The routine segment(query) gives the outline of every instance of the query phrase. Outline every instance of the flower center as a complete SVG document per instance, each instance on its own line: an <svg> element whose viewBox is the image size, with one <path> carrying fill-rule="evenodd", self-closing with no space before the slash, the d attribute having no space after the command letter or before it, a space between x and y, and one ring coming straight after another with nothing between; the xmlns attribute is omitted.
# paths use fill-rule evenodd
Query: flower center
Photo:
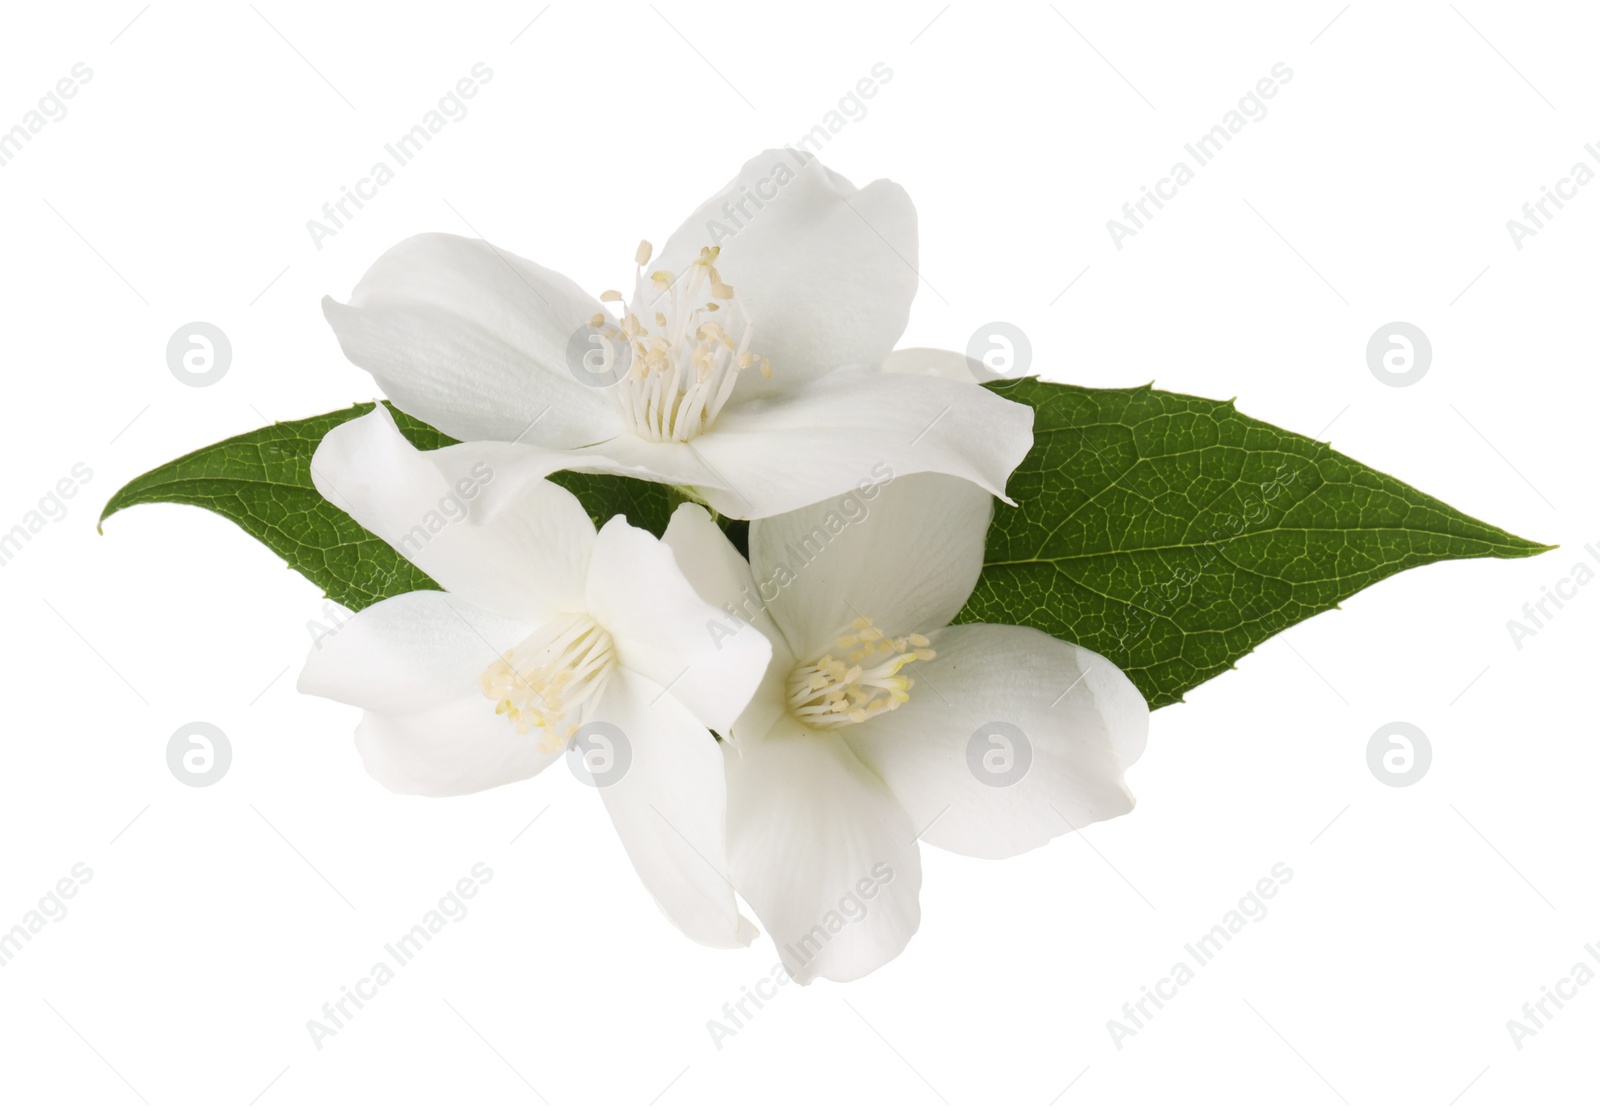
<svg viewBox="0 0 1600 1111"><path fill-rule="evenodd" d="M614 667L615 653L612 637L586 614L563 614L545 624L484 671L479 680L481 692L495 703L495 713L505 715L519 734L541 731L540 750L547 753L559 750L576 734L588 705L600 695Z"/></svg>
<svg viewBox="0 0 1600 1111"><path fill-rule="evenodd" d="M649 440L686 442L708 429L732 393L739 371L758 365L761 375L771 378L771 362L749 349L754 326L746 320L736 337L732 335L734 289L722 281L715 265L721 247L703 247L698 257L679 275L659 269L649 275L649 293L640 295L644 303L628 306L621 293L613 289L601 294L601 301L621 303L620 325L610 324L603 314L596 314L589 323L598 333L627 347L629 366L614 395L638 435ZM636 252L637 288L644 291L644 268L651 258L652 245L643 241Z"/></svg>
<svg viewBox="0 0 1600 1111"><path fill-rule="evenodd" d="M873 716L896 709L909 700L914 679L898 674L904 665L936 657L927 637L916 633L890 639L867 617L859 617L842 631L835 642L839 655L825 654L814 662L799 666L789 675L788 694L791 711L804 725L822 728L837 728L850 724L858 724Z"/></svg>

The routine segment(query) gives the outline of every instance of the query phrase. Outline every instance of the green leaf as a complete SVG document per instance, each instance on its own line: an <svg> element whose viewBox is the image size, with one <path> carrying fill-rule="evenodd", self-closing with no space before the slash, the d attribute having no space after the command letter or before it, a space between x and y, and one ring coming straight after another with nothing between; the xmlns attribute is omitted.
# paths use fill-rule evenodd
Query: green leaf
<svg viewBox="0 0 1600 1111"><path fill-rule="evenodd" d="M1226 403L1144 388L1099 390L1019 379L989 385L996 393L1035 408L1035 446L1008 483L1016 508L999 504L987 541L985 567L975 592L956 621L1030 625L1098 652L1123 668L1154 708L1180 701L1187 691L1224 671L1266 639L1396 572L1440 560L1487 556L1517 558L1549 550L1482 522L1306 437L1248 418Z"/></svg>
<svg viewBox="0 0 1600 1111"><path fill-rule="evenodd" d="M1153 390L1096 390L1021 379L988 387L1036 409L1035 446L1009 483L1018 507L999 506L989 534L984 573L959 620L1030 625L1100 652L1125 670L1155 708L1179 701L1188 690L1226 670L1264 640L1397 571L1439 560L1482 556L1521 557L1549 550L1473 519L1320 443L1243 416L1229 403ZM132 480L109 500L100 521L130 505L164 502L202 506L232 520L343 605L356 610L401 592L438 588L422 571L315 491L309 459L327 430L372 409L371 403L303 420L280 423L201 449ZM617 513L659 535L684 493L671 487L620 477L561 472L550 477L576 494L598 526ZM455 441L390 406L401 431L421 450L440 448ZM737 543L745 523L723 521Z"/></svg>
<svg viewBox="0 0 1600 1111"><path fill-rule="evenodd" d="M333 427L372 410L372 402L332 413L276 424L195 451L130 481L108 500L100 521L129 506L161 502L201 506L229 519L264 544L340 604L355 611L387 597L415 590L438 589L437 584L389 545L318 494L311 479L310 459L322 437ZM550 477L576 494L597 525L618 513L660 535L675 505L673 489L630 478L560 472ZM431 450L456 442L446 435L390 406L400 429L418 449Z"/></svg>

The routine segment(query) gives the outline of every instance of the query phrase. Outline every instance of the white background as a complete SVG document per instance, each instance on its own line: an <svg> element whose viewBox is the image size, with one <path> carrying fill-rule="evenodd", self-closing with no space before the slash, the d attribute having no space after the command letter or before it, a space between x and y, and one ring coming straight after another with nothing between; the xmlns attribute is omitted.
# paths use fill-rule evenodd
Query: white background
<svg viewBox="0 0 1600 1111"><path fill-rule="evenodd" d="M132 2L8 6L0 30L0 129L15 123L79 61L94 77L0 174L0 296L6 390L0 532L82 461L94 477L0 574L7 722L0 792L0 930L11 927L80 860L94 877L0 975L0 1103L14 1107L655 1106L1171 1106L1201 1097L1239 1107L1592 1106L1600 985L1585 988L1518 1050L1505 1024L1600 942L1592 675L1600 585L1589 585L1518 649L1505 625L1600 542L1593 498L1597 183L1517 249L1505 225L1600 139L1595 13L1579 5L1405 4L857 4L358 5ZM825 161L857 182L892 176L919 206L923 282L905 342L958 349L987 320L1022 326L1046 378L1236 398L1245 413L1315 436L1476 516L1562 549L1530 561L1463 561L1406 572L1274 640L1154 720L1131 815L1002 864L925 851L924 926L902 957L860 983L787 988L718 1049L706 1024L776 963L768 940L733 953L695 948L665 923L634 876L598 802L563 769L489 794L440 802L391 796L363 775L349 738L358 711L294 693L321 595L230 524L195 508L141 506L94 529L100 504L129 477L219 438L373 397L371 380L343 360L319 310L396 240L425 229L480 235L602 290L626 280L638 239L658 242L759 148L795 142L880 61L894 76L826 148ZM480 60L494 76L451 126L320 251L304 226ZM480 860L495 874L457 922L317 1050L305 1026ZM1105 1026L1280 860L1295 877L1232 945L1119 1050ZM1105 226L1280 61L1293 80L1142 232L1115 248ZM232 770L212 788L182 786L165 765L168 736L195 719L217 724L234 746ZM175 328L213 321L232 338L233 367L209 389L176 382L163 355ZM1364 361L1369 335L1400 319L1432 337L1433 367L1409 389L1378 383ZM1434 763L1415 787L1383 786L1366 767L1368 737L1398 719L1431 738Z"/></svg>

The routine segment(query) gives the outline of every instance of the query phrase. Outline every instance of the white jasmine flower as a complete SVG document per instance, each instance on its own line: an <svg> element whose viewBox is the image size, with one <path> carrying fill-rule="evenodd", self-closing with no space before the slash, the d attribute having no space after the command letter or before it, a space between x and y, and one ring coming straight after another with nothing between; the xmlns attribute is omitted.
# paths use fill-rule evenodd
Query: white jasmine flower
<svg viewBox="0 0 1600 1111"><path fill-rule="evenodd" d="M721 756L708 727L726 732L756 689L771 651L759 633L719 647L706 641L705 622L725 615L695 595L666 544L617 516L598 530L574 495L550 482L524 483L490 523L441 518L463 507L459 473L492 485L496 474L471 443L424 454L411 446L382 406L330 431L317 449L311 466L319 492L416 563L444 589L400 594L363 609L310 653L299 689L363 708L355 742L369 773L393 791L437 796L474 792L530 777L550 765L591 722L620 730L626 741L610 776L596 778L599 792L636 870L668 917L693 939L709 945L746 945L755 932L738 912L727 880L724 844L725 788Z"/></svg>
<svg viewBox="0 0 1600 1111"><path fill-rule="evenodd" d="M647 242L638 247L632 300L613 290L592 298L566 277L480 241L433 233L405 240L381 257L357 285L348 304L325 299L324 310L348 358L370 372L397 406L458 439L515 441L536 475L562 469L630 475L687 488L724 516L755 518L792 510L849 489L874 462L887 462L896 473L939 472L967 479L1002 497L1007 477L1031 447L1032 410L965 382L932 375L914 382L880 369L905 326L918 281L916 213L903 188L883 179L860 189L801 152L772 150L746 163L736 178L692 214L657 256ZM515 488L509 484L492 493L494 505Z"/></svg>
<svg viewBox="0 0 1600 1111"><path fill-rule="evenodd" d="M724 650L755 632L774 645L767 676L725 744L730 877L775 941L788 971L798 982L860 978L899 954L919 925L919 841L974 857L1003 858L1032 849L1069 830L1127 812L1134 805L1122 775L1144 750L1149 712L1143 696L1116 666L1097 654L1031 628L976 624L949 626L978 580L993 503L988 493L970 483L937 475L913 475L750 525L748 565L699 506L680 506L665 536L700 595L736 614L707 627Z"/></svg>

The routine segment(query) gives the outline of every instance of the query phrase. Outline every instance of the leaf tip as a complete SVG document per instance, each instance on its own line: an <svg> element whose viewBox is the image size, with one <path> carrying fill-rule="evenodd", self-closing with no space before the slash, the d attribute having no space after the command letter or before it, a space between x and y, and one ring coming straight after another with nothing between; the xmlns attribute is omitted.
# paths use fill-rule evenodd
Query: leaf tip
<svg viewBox="0 0 1600 1111"><path fill-rule="evenodd" d="M1503 536L1513 544L1518 545L1517 549L1500 557L1503 558L1529 558L1547 553L1558 549L1562 546L1558 544L1548 544L1530 540L1508 533L1503 532Z"/></svg>

